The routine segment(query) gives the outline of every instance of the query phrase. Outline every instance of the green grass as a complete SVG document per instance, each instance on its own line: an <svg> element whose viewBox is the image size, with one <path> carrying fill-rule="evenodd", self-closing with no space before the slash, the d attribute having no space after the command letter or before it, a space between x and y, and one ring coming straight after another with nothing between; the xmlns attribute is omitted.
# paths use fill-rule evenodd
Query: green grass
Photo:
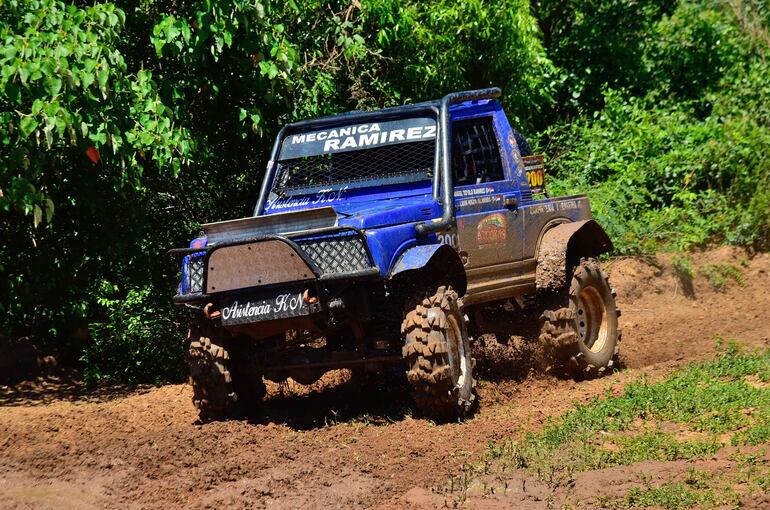
<svg viewBox="0 0 770 510"><path fill-rule="evenodd" d="M744 285L744 277L742 271L738 268L729 264L709 264L702 267L699 272L702 275L708 280L714 290L721 292L725 290L732 281L742 288Z"/></svg>
<svg viewBox="0 0 770 510"><path fill-rule="evenodd" d="M712 360L688 365L675 371L663 380L652 382L643 377L626 385L620 394L611 390L585 404L575 403L573 409L562 416L550 419L543 428L519 438L489 444L485 458L476 464L465 464L460 475L452 478L446 488L460 506L466 503L470 492L482 491L484 495L503 494L510 489L511 471L518 470L547 483L553 500L571 501L575 473L653 461L698 461L725 454L721 450L728 446L739 447L729 455L730 469L708 470L709 463L652 483L652 478L642 473L623 496L606 496L598 487L592 506L607 508L639 508L652 506L670 509L738 507L746 494L770 492L770 466L766 458L768 449L756 447L770 441L770 351L748 352L733 342L725 343L718 338L717 354Z"/></svg>
<svg viewBox="0 0 770 510"><path fill-rule="evenodd" d="M629 490L624 498L608 502L606 508L635 508L662 507L668 509L676 509L687 508L700 504L714 503L715 499L713 491L707 488L692 489L683 483L668 483L657 487L635 487Z"/></svg>
<svg viewBox="0 0 770 510"><path fill-rule="evenodd" d="M608 395L585 404L576 404L574 409L561 417L550 420L541 431L527 434L523 439L509 442L490 448L490 455L515 467L546 473L581 471L633 463L645 460L672 460L697 458L712 454L722 446L718 438L722 434L734 432L732 445L754 445L770 440L770 388L762 385L770 380L770 353L746 353L732 343L712 361L690 365L675 372L664 381L651 383L645 378L628 384L619 396ZM681 439L675 433L663 431L665 424L698 437Z"/></svg>
<svg viewBox="0 0 770 510"><path fill-rule="evenodd" d="M766 492L770 491L770 473L765 466L763 471L757 462L757 458L767 452L762 451L759 455L744 455L742 459L734 458L740 465L737 471L714 472L692 468L686 474L675 481L671 481L655 486L646 479L642 479L640 486L630 487L624 496L619 498L599 497L595 505L602 508L639 508L658 507L675 510L697 506L699 508L742 508L742 496L749 493Z"/></svg>

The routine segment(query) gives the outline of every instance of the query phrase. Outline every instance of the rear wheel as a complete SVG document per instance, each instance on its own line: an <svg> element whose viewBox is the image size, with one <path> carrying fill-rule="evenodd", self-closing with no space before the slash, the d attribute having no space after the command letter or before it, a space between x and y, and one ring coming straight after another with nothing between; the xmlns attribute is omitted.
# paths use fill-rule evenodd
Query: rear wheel
<svg viewBox="0 0 770 510"><path fill-rule="evenodd" d="M582 259L573 272L567 298L567 306L544 312L542 317L541 341L551 348L557 362L565 362L571 375L579 377L591 377L599 375L613 367L618 353L620 334L618 323L619 311L615 302L615 295L609 284L608 280L595 258Z"/></svg>
<svg viewBox="0 0 770 510"><path fill-rule="evenodd" d="M402 353L408 364L407 378L413 389L415 402L419 408L429 416L442 420L450 420L464 417L470 413L476 399L472 357L465 319L461 311L458 295L450 286L442 286L435 290L417 293L402 322L402 332L405 342Z"/></svg>

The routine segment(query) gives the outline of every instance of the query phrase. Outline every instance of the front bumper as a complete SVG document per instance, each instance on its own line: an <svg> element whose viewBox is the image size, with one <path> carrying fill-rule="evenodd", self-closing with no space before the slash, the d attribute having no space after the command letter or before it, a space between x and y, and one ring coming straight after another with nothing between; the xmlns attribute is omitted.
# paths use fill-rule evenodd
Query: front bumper
<svg viewBox="0 0 770 510"><path fill-rule="evenodd" d="M231 242L222 242L201 248L171 249L171 253L185 255L182 274L183 280L179 293L173 299L173 303L202 306L211 302L217 307L230 306L238 299L246 299L253 308L255 300L260 302L270 295L279 296L302 289L319 298L319 303L323 303L325 296L333 296L334 292L330 287L338 287L346 283L380 278L380 269L375 266L364 235L359 229L336 227L295 234L290 236L272 235ZM266 241L271 241L273 247L281 247L279 259L286 258L287 250L299 257L307 271L292 272L285 269L286 260L275 260L267 264L262 260L259 268L238 263L240 255L231 250L236 257L223 257L223 252L216 251L236 247L244 254L243 247L267 247ZM236 281L244 281L242 286L234 285L231 277L225 291L217 291L214 281L222 281L222 269L227 270L228 265L240 266ZM264 280L270 284L261 285L262 280L252 276L258 272L272 277ZM215 276L209 276L214 270L214 262L219 269ZM310 313L317 311L317 307L310 307ZM271 320L267 316L255 320ZM223 264L222 259L228 260L228 264Z"/></svg>

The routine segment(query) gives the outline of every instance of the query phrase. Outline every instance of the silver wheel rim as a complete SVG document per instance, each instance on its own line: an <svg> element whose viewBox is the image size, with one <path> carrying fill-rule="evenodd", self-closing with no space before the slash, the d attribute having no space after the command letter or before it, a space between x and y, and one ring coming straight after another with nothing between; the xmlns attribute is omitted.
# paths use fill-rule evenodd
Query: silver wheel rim
<svg viewBox="0 0 770 510"><path fill-rule="evenodd" d="M608 316L605 304L598 290L594 287L587 287L581 290L577 300L577 313L576 320L579 336L582 343L593 353L597 353L603 350L607 343L609 334Z"/></svg>

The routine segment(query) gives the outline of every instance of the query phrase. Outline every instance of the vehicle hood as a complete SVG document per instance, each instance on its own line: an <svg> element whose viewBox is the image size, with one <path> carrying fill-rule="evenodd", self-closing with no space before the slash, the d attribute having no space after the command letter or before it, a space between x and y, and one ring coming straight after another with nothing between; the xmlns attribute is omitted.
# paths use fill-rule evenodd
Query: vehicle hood
<svg viewBox="0 0 770 510"><path fill-rule="evenodd" d="M363 229L383 227L428 220L441 216L441 210L437 201L429 197L422 196L418 197L399 197L373 202L351 202L332 205L338 216L338 225L347 226Z"/></svg>

